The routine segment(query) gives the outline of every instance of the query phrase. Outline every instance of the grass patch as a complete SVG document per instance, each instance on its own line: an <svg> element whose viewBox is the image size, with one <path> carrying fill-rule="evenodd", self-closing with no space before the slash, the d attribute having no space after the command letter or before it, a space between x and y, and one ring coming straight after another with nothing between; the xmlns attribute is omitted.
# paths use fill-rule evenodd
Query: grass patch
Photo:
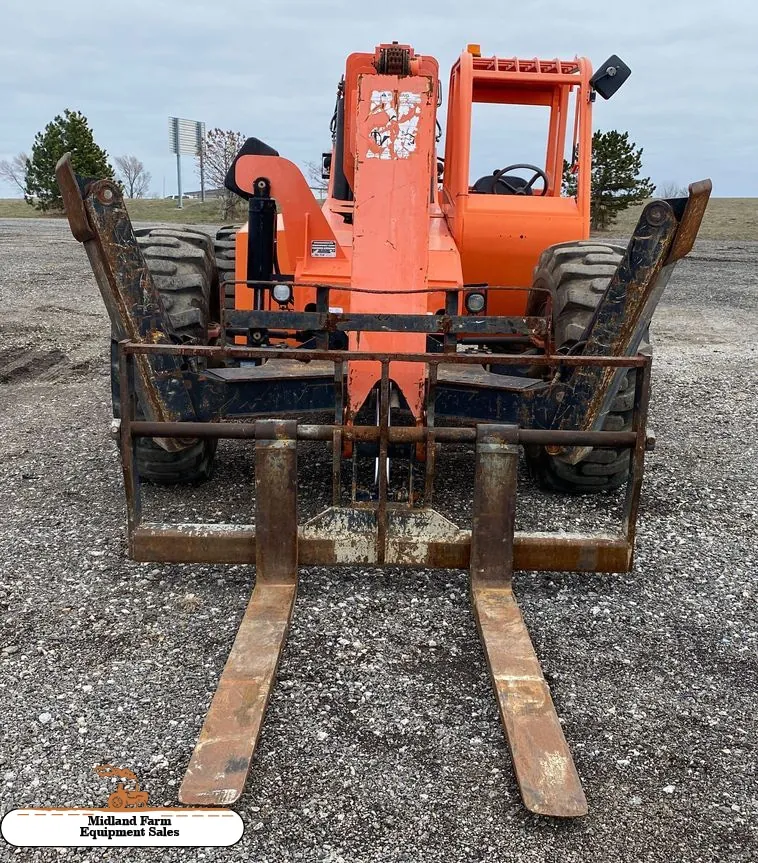
<svg viewBox="0 0 758 863"><path fill-rule="evenodd" d="M194 200L184 200L184 208L178 209L176 200L162 199L134 199L126 202L130 217L133 221L150 222L172 222L186 224L210 224L221 223L220 202L210 199L204 203ZM29 218L52 217L51 214L40 213L21 199L0 199L0 218ZM241 212L245 209L241 207Z"/></svg>
<svg viewBox="0 0 758 863"><path fill-rule="evenodd" d="M730 240L758 240L758 198L711 198L708 204L698 237L702 239ZM640 204L632 207L621 213L616 222L606 234L612 236L626 236L631 234L638 220L644 204Z"/></svg>
<svg viewBox="0 0 758 863"><path fill-rule="evenodd" d="M711 198L699 236L704 239L758 240L758 198ZM208 201L204 204L194 200L185 200L183 209L178 209L175 200L161 199L127 200L127 208L132 219L141 222L171 222L187 224L218 224L221 220L218 201ZM0 218L32 218L44 216L21 199L0 199ZM636 205L622 213L607 235L616 236L630 235L635 226L643 205ZM244 208L241 208L241 214L237 221L244 220Z"/></svg>

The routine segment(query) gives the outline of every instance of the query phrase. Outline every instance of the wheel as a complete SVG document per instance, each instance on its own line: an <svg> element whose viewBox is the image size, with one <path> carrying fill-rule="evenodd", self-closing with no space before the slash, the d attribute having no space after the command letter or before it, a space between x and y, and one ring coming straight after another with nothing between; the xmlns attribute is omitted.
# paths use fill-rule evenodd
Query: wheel
<svg viewBox="0 0 758 863"><path fill-rule="evenodd" d="M135 235L151 273L156 287L162 297L173 331L170 335L178 343L204 343L207 339L207 326L210 315L210 297L218 283L212 239L205 233L188 225L175 228L162 227L135 229Z"/></svg>
<svg viewBox="0 0 758 863"><path fill-rule="evenodd" d="M135 230L135 234L157 289L163 300L171 327L170 337L175 343L202 344L207 342L210 297L219 284L214 255L213 242L207 234L194 228L182 226L178 228L148 228ZM215 439L197 440L182 450L167 452L150 438L139 438L136 445L137 468L141 479L162 485L202 482L211 476L217 443ZM120 388L118 370L118 342L111 339L111 381L113 416L120 418ZM141 419L144 415L138 403L136 414Z"/></svg>
<svg viewBox="0 0 758 863"><path fill-rule="evenodd" d="M220 228L216 234L214 246L215 259L218 272L219 282L223 283L225 279L234 280L235 276L236 244L235 240L239 226L229 225ZM235 284L226 284L224 288L224 309L232 311L235 307Z"/></svg>
<svg viewBox="0 0 758 863"><path fill-rule="evenodd" d="M552 246L543 252L535 269L534 286L551 291L553 306L554 337L557 350L568 351L581 340L600 300L625 251L625 247L588 240ZM525 453L530 472L543 488L556 492L582 494L617 489L627 481L630 453L626 448L594 448L576 466L563 461L560 456L550 456L542 446L527 446ZM636 377L636 369L629 369L623 378L617 394L603 422L603 430L631 430ZM545 293L536 291L530 295L528 314L540 314L544 309ZM638 349L640 353L651 355L651 347L646 333Z"/></svg>

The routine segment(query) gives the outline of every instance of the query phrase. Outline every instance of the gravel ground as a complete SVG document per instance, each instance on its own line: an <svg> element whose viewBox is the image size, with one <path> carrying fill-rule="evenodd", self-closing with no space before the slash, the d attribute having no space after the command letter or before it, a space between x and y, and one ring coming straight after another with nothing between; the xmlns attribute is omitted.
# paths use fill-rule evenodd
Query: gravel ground
<svg viewBox="0 0 758 863"><path fill-rule="evenodd" d="M756 780L756 593L758 476L755 420L758 403L758 243L703 242L679 268L656 318L654 392L651 413L659 444L648 460L634 572L619 575L519 573L515 585L589 799L589 817L561 824L529 815L522 809L468 603L466 577L462 572L303 569L295 618L246 793L237 807L246 824L245 836L233 849L132 850L129 859L295 861L745 861L758 859ZM176 803L178 786L252 586L249 567L144 565L126 559L121 481L116 450L109 439L108 324L84 254L59 220L0 220L0 619L0 737L0 812L19 806L102 805L109 789L92 768L105 759L136 771L154 803ZM249 520L252 506L250 450L238 441L222 444L217 477L179 501L152 491L148 505L199 518ZM525 481L519 491L520 526L601 524L616 499L568 500L539 494ZM442 473L441 508L466 516L459 492L472 472L471 454L459 450ZM301 452L302 491L311 498L328 488L330 464L326 450L313 446ZM1 859L55 860L91 852L68 850L18 851L4 846ZM122 859L118 849L90 859Z"/></svg>

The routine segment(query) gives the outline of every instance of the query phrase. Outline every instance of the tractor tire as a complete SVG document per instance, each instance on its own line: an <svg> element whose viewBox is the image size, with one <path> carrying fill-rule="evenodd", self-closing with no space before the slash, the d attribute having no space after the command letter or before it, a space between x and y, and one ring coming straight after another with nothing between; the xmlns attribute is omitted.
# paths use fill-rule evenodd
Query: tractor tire
<svg viewBox="0 0 758 863"><path fill-rule="evenodd" d="M554 337L557 351L568 351L581 340L596 308L625 251L622 246L588 240L554 245L543 252L535 269L534 286L550 290L553 303ZM526 460L531 474L544 489L561 493L584 494L618 489L627 482L630 454L627 448L594 448L578 463L573 465L547 453L543 446L527 446L525 450ZM603 422L603 430L631 430L636 378L636 369L629 369L622 381L617 394ZM528 314L538 314L544 293L532 292ZM651 355L651 348L647 333L638 349L641 354Z"/></svg>
<svg viewBox="0 0 758 863"><path fill-rule="evenodd" d="M213 242L206 233L189 226L183 226L176 228L161 227L136 229L135 235L152 276L156 287L161 296L172 327L171 338L178 343L198 344L207 341L207 327L210 316L210 306L211 296L218 284L218 275L215 264Z"/></svg>
<svg viewBox="0 0 758 863"><path fill-rule="evenodd" d="M215 237L214 250L219 282L223 283L226 278L233 281L235 277L236 245L235 239L239 226L229 225L220 228L217 232ZM224 285L223 306L224 310L235 310L235 284Z"/></svg>
<svg viewBox="0 0 758 863"><path fill-rule="evenodd" d="M213 241L207 234L194 228L182 226L177 228L149 228L134 231L156 287L162 298L171 326L169 335L174 342L182 344L206 344L210 299L219 282L214 257ZM137 469L141 479L160 485L188 484L201 482L211 477L217 444L216 439L200 439L182 450L167 452L150 438L139 438L136 445ZM113 416L120 418L120 388L118 370L118 342L111 339L111 383ZM145 415L137 404L137 418Z"/></svg>

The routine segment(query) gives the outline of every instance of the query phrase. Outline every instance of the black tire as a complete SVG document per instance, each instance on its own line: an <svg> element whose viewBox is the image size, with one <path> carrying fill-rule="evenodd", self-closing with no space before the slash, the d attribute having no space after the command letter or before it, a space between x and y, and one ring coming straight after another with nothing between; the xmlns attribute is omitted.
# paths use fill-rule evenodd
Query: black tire
<svg viewBox="0 0 758 863"><path fill-rule="evenodd" d="M218 283L218 276L215 263L213 240L205 233L188 225L175 228L163 227L136 229L135 234L156 286L162 297L173 331L171 335L176 342L187 343L204 343L207 339L207 327L210 316L210 298Z"/></svg>
<svg viewBox="0 0 758 863"><path fill-rule="evenodd" d="M134 231L156 287L162 298L171 324L170 338L177 343L206 344L210 297L219 284L211 236L192 227L181 226L177 228L147 228ZM183 450L168 452L150 439L140 438L136 446L137 469L142 479L161 485L170 485L202 482L211 476L217 443L215 439L197 440ZM120 389L118 371L118 341L111 340L111 380L113 415L120 418ZM137 404L137 417L145 416Z"/></svg>
<svg viewBox="0 0 758 863"><path fill-rule="evenodd" d="M214 246L215 259L218 272L219 284L223 283L225 279L235 280L236 246L235 237L240 226L228 225L220 228L216 234ZM233 310L235 306L235 284L228 284L224 286L223 306L224 310Z"/></svg>
<svg viewBox="0 0 758 863"><path fill-rule="evenodd" d="M568 350L581 339L601 298L625 251L624 247L588 240L552 246L543 252L535 269L534 286L551 290L555 340L557 350ZM630 454L628 449L594 448L576 465L569 464L557 456L551 456L540 446L525 447L526 458L531 474L543 488L556 492L579 494L613 490L622 486L627 481ZM603 422L604 430L631 430L636 376L636 370L630 369L623 378L616 396ZM539 314L537 306L545 296L541 291L531 294L529 314ZM651 348L646 334L638 352L649 355Z"/></svg>
<svg viewBox="0 0 758 863"><path fill-rule="evenodd" d="M217 443L216 439L198 439L182 450L169 452L165 450L149 438L138 438L136 446L137 469L141 479L159 485L192 484L202 482L210 478L212 474ZM120 418L120 389L118 371L118 341L111 340L111 381L113 412L114 418ZM137 417L141 419L144 415L137 404Z"/></svg>

